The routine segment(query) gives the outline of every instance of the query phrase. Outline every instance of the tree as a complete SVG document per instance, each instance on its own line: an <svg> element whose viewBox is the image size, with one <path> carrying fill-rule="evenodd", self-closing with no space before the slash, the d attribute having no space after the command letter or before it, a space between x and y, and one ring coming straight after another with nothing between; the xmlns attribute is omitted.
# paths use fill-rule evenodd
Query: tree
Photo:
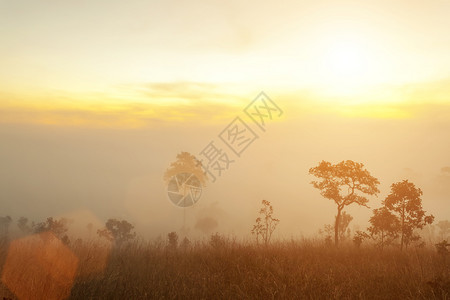
<svg viewBox="0 0 450 300"><path fill-rule="evenodd" d="M262 200L263 207L260 209L259 213L261 216L256 219L256 224L253 226L252 233L256 235L257 244L259 241L260 234L265 245L269 243L273 233L279 223L279 219L273 218L273 208L269 201L265 200Z"/></svg>
<svg viewBox="0 0 450 300"><path fill-rule="evenodd" d="M312 181L311 184L316 188L320 190L323 197L334 201L337 206L337 214L335 218L335 246L338 246L339 240L339 229L341 214L344 208L354 203L367 207L368 200L365 195L376 195L379 193L378 186L379 182L377 178L373 177L364 167L363 163L357 163L348 159L337 164L332 164L329 162L323 161L316 167L310 169L309 173L320 179L319 181Z"/></svg>
<svg viewBox="0 0 450 300"><path fill-rule="evenodd" d="M445 258L450 252L447 248L450 247L450 243L449 243L445 240L442 241L442 242L435 244L436 249L439 255L440 255Z"/></svg>
<svg viewBox="0 0 450 300"><path fill-rule="evenodd" d="M209 244L214 248L217 249L222 249L225 247L226 243L226 241L224 237L222 236L217 232L216 233L211 235L210 238Z"/></svg>
<svg viewBox="0 0 450 300"><path fill-rule="evenodd" d="M325 236L325 242L326 246L331 246L332 242L332 235L334 231L334 225L326 224L323 229L319 229L319 234Z"/></svg>
<svg viewBox="0 0 450 300"><path fill-rule="evenodd" d="M421 238L413 233L415 229L422 229L427 224L433 224L434 216L430 215L426 216L425 212L422 208L422 201L421 197L423 194L420 188L416 188L415 185L407 180L403 180L403 181L395 183L391 185L391 192L384 201L384 205L398 217L400 222L399 229L401 240L401 251L404 245L407 247L410 242Z"/></svg>
<svg viewBox="0 0 450 300"><path fill-rule="evenodd" d="M71 222L72 221L66 218L60 218L59 220L55 219L52 217L48 217L45 221L35 224L33 224L33 229L34 233L51 232L59 239L66 244L69 244L69 238L67 234L68 228L68 226Z"/></svg>
<svg viewBox="0 0 450 300"><path fill-rule="evenodd" d="M101 237L104 237L110 241L114 241L118 246L122 245L123 243L135 238L136 234L137 233L133 232L134 226L126 220L108 219L105 224L105 228L97 230L97 234Z"/></svg>
<svg viewBox="0 0 450 300"><path fill-rule="evenodd" d="M175 250L177 249L178 245L178 234L175 232L170 232L168 235L168 245L170 249Z"/></svg>
<svg viewBox="0 0 450 300"><path fill-rule="evenodd" d="M25 234L28 234L32 232L32 228L33 224L31 227L28 223L29 220L25 217L20 217L17 222L17 225L20 231Z"/></svg>
<svg viewBox="0 0 450 300"><path fill-rule="evenodd" d="M181 249L185 251L189 249L191 245L191 241L186 237L184 237L180 245Z"/></svg>
<svg viewBox="0 0 450 300"><path fill-rule="evenodd" d="M341 241L345 238L345 234L348 233L349 236L350 234L350 229L348 229L348 227L350 223L353 219L353 217L344 211L343 211L340 217L338 228L339 230L339 240L341 240Z"/></svg>
<svg viewBox="0 0 450 300"><path fill-rule="evenodd" d="M6 216L4 217L0 217L0 238L2 238L7 239L9 234L9 227L12 221L12 219L10 216Z"/></svg>
<svg viewBox="0 0 450 300"><path fill-rule="evenodd" d="M442 220L444 221L440 221L436 224L439 229L439 233L441 241L442 240L449 239L450 235L450 221L448 220Z"/></svg>
<svg viewBox="0 0 450 300"><path fill-rule="evenodd" d="M400 224L398 219L395 215L391 213L387 207L383 206L383 207L373 210L373 215L369 221L371 225L368 229L369 233L372 238L379 241L378 244L382 251L385 245L389 245L392 241L398 237L398 232Z"/></svg>
<svg viewBox="0 0 450 300"><path fill-rule="evenodd" d="M174 176L181 173L189 173L194 174L204 187L208 178L205 172L203 171L201 162L193 155L187 152L180 152L176 158L177 160L171 164L164 174L164 179L167 183Z"/></svg>
<svg viewBox="0 0 450 300"><path fill-rule="evenodd" d="M349 236L350 234L350 229L348 229L348 227L350 223L353 219L353 217L345 212L342 212L338 227L339 229L339 240L343 240L345 238L346 232ZM335 228L335 223L331 224L333 225L329 224L324 225L324 228L319 230L319 234L325 236L325 242L328 247L332 244L332 235L334 234Z"/></svg>
<svg viewBox="0 0 450 300"><path fill-rule="evenodd" d="M353 240L354 245L359 249L364 239L368 238L369 236L366 232L358 230L359 231L356 231L354 235Z"/></svg>

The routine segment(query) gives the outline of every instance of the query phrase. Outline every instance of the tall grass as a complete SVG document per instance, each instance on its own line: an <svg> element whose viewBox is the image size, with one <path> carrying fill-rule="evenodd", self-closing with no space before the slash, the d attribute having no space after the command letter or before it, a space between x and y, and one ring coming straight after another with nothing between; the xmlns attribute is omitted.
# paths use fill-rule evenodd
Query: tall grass
<svg viewBox="0 0 450 300"><path fill-rule="evenodd" d="M338 249L330 248L321 243L307 240L302 241L277 242L266 247L248 243L241 243L225 239L222 243L195 242L188 246L175 248L160 243L136 242L112 249L108 257L107 264L100 269L98 264L92 267L95 249L92 243L73 246L72 251L79 256L78 275L73 284L70 294L70 299L249 299L392 299L450 299L450 268L449 259L438 255L434 249L411 249L401 252L396 249L386 249L382 252L372 247L358 248L344 245ZM6 293L4 297L13 297L3 285L0 292Z"/></svg>

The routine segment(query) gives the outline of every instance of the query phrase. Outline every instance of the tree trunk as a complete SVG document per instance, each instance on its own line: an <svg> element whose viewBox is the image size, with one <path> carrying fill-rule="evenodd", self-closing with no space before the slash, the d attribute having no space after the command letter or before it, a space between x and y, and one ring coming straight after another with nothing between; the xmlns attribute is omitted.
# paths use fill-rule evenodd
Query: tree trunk
<svg viewBox="0 0 450 300"><path fill-rule="evenodd" d="M339 241L339 223L341 215L342 207L338 206L338 210L337 215L335 221L335 247L338 247Z"/></svg>
<svg viewBox="0 0 450 300"><path fill-rule="evenodd" d="M403 203L402 207L403 206L402 210L401 227L401 251L403 250L404 238L404 224L405 212L405 208Z"/></svg>

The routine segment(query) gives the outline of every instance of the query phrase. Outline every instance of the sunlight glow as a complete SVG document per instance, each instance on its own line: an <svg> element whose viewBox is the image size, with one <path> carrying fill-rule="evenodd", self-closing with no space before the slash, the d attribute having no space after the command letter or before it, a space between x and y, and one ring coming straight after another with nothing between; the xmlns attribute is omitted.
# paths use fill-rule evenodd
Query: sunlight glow
<svg viewBox="0 0 450 300"><path fill-rule="evenodd" d="M322 41L318 43L316 57L317 60L315 77L318 83L318 89L323 95L339 97L350 97L365 93L367 89L383 83L390 76L389 67L386 62L389 61L383 57L381 52L377 51L377 42L375 38L371 38L355 31L350 30L346 31L342 30L331 31L327 32L326 36ZM359 98L356 103L368 102L368 99ZM355 104L355 100L350 100L347 103Z"/></svg>
<svg viewBox="0 0 450 300"><path fill-rule="evenodd" d="M330 49L330 52L327 58L326 62L330 69L330 72L337 78L342 78L346 80L355 80L361 76L363 76L367 70L368 66L368 60L365 53L356 45L348 43L341 43Z"/></svg>
<svg viewBox="0 0 450 300"><path fill-rule="evenodd" d="M373 84L376 78L375 74L371 73L370 54L359 45L348 41L343 41L329 46L325 54L323 66L324 80L328 84L331 91L336 92L339 94L349 94L357 92L357 89L363 87Z"/></svg>

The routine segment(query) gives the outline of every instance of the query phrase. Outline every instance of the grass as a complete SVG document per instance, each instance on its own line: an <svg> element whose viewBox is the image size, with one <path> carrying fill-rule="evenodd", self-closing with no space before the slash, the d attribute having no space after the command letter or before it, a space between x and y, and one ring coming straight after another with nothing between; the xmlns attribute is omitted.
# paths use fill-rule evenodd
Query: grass
<svg viewBox="0 0 450 300"><path fill-rule="evenodd" d="M137 242L112 249L106 265L101 268L93 262L103 255L100 250L90 243L73 246L72 251L79 257L78 274L74 281L70 291L70 299L263 299L450 299L450 259L438 255L434 249L410 249L401 253L396 249L386 249L382 252L370 246L358 249L350 245L344 245L338 249L330 248L321 243L305 240L300 242L277 242L267 247L229 241L214 244L198 242L186 247L172 248L160 243ZM0 289L6 297L15 298L4 285Z"/></svg>

